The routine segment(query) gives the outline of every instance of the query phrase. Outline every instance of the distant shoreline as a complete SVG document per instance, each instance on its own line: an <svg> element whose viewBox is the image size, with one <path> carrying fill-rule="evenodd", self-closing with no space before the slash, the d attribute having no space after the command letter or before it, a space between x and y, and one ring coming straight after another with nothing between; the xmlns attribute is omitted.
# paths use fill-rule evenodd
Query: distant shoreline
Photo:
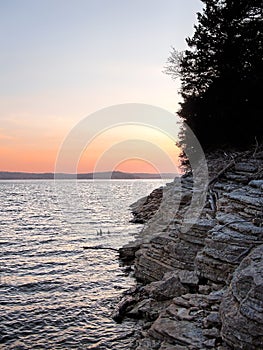
<svg viewBox="0 0 263 350"><path fill-rule="evenodd" d="M99 179L104 180L114 180L118 179L122 180L129 179L173 179L180 174L164 173L160 174L144 173L129 173L117 171L110 172L110 171L106 172L86 173L73 174L69 173L38 173L20 172L16 172L0 171L0 180L55 180L53 179L60 180L80 179L97 180Z"/></svg>

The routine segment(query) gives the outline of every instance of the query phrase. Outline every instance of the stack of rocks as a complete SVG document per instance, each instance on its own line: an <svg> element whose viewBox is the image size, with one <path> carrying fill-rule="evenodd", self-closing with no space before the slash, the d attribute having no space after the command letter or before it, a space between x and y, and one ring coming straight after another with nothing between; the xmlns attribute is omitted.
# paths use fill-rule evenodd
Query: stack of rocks
<svg viewBox="0 0 263 350"><path fill-rule="evenodd" d="M210 194L216 195L216 208L212 207L209 196L200 218L188 232L181 230L182 219L191 199L191 177L183 177L180 190L182 199L172 220L169 216L169 224L158 217L158 211L148 222L142 232L141 241L134 250L135 260L135 277L144 284L139 299L137 294L137 305L132 307L138 311L129 313L145 319L144 328L138 339L137 350L156 349L164 350L201 349L263 349L263 197L263 153L253 154L248 152L239 155L224 172L220 173L218 164L223 164L217 156L213 166L213 157L209 157L209 167L221 175L211 181ZM176 196L176 188L168 191L170 197Z"/></svg>

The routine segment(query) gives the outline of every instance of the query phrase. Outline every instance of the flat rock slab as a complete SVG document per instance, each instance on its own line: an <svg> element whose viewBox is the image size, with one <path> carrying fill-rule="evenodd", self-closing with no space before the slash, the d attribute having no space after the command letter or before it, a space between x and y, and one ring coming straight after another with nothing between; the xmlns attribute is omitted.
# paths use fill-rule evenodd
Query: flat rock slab
<svg viewBox="0 0 263 350"><path fill-rule="evenodd" d="M154 323L148 333L154 335L158 338L163 339L164 337L169 339L175 343L179 345L183 345L187 346L192 345L198 348L198 349L202 349L202 345L205 340L203 336L201 328L197 327L194 323L186 321L182 321L178 322L177 320L172 320L168 318L158 318Z"/></svg>

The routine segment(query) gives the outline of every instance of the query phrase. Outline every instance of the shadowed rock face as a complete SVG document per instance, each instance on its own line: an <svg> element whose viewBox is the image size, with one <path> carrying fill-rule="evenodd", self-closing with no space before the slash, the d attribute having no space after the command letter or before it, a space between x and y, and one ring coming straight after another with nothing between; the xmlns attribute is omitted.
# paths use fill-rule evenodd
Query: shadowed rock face
<svg viewBox="0 0 263 350"><path fill-rule="evenodd" d="M139 307L135 306L133 313L147 319L142 333L139 338L136 350L154 349L159 350L204 350L208 349L221 350L237 349L254 350L263 349L263 220L263 153L251 156L253 152L240 155L235 163L214 182L212 189L217 198L216 202L212 209L209 194L205 206L198 220L187 233L180 231L182 219L191 200L192 182L191 177L183 177L181 185L181 202L168 225L158 210L147 222L138 240L134 244L134 260L135 278L147 285L142 288L142 294L136 297L139 301ZM226 161L218 156L213 155L207 160L212 178L226 165ZM168 198L169 210L174 208L170 203L178 204L171 198L179 192L171 184L163 191Z"/></svg>
<svg viewBox="0 0 263 350"><path fill-rule="evenodd" d="M253 250L241 263L234 273L231 283L222 300L220 308L220 313L222 321L222 337L235 349L242 349L251 350L262 349L263 341L263 244L261 246Z"/></svg>
<svg viewBox="0 0 263 350"><path fill-rule="evenodd" d="M157 188L148 196L144 197L140 199L136 202L131 205L132 212L133 216L133 218L130 222L137 223L141 223L139 224L145 223L152 217L153 217L155 213L158 209L162 200L163 192L163 188Z"/></svg>

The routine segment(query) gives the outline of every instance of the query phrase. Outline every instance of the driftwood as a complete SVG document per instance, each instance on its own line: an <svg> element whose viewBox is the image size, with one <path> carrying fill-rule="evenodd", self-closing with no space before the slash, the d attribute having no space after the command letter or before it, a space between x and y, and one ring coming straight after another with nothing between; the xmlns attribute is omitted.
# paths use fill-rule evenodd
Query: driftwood
<svg viewBox="0 0 263 350"><path fill-rule="evenodd" d="M258 241L256 242L249 247L244 251L237 257L233 260L234 263L238 262L239 264L241 260L242 259L249 254L252 250L253 249L255 248L255 245L261 245L263 242L263 241Z"/></svg>
<svg viewBox="0 0 263 350"><path fill-rule="evenodd" d="M232 162L229 162L221 171L220 170L218 174L209 181L209 186L213 186L214 184L220 177L222 175L230 168L234 165L237 158L234 159L230 161Z"/></svg>
<svg viewBox="0 0 263 350"><path fill-rule="evenodd" d="M212 178L209 182L209 186L210 188L213 187L214 184L220 177L222 175L230 168L234 165L235 165L236 161L245 156L251 153L251 154L253 158L255 154L256 153L251 151L247 151L239 154L235 157L233 157L231 161L221 170L220 170L218 174Z"/></svg>
<svg viewBox="0 0 263 350"><path fill-rule="evenodd" d="M250 221L246 220L242 219L244 220L234 220L225 224L216 231L218 232L223 231L221 230L228 226L234 223L242 223L247 222L245 223L250 223Z"/></svg>
<svg viewBox="0 0 263 350"><path fill-rule="evenodd" d="M223 174L233 166L235 165L236 161L243 157L243 156L248 154L252 152L250 151L249 151L239 154L235 157L233 157L231 161L224 167L218 172L218 174L211 179L208 184L209 194L209 200L213 215L215 215L217 208L217 192L213 189L215 184Z"/></svg>
<svg viewBox="0 0 263 350"><path fill-rule="evenodd" d="M110 250L114 251L119 252L119 249L114 248L110 247L105 247L103 246L100 245L96 246L83 246L83 249L96 250Z"/></svg>

